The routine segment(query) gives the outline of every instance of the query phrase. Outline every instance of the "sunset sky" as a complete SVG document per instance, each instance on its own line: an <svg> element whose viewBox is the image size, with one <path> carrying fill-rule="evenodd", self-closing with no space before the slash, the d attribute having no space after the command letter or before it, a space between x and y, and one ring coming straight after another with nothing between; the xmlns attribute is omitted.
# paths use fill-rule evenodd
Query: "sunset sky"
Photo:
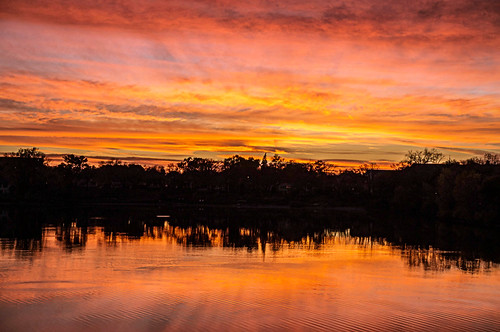
<svg viewBox="0 0 500 332"><path fill-rule="evenodd" d="M500 153L500 0L459 0L425 1L418 0L302 1L175 0L171 1L0 0L0 152L16 151L20 147L38 147L47 154L75 153L90 156L167 160L180 160L189 156L220 159L236 154L259 157L276 153L288 159L305 160L330 160L339 164L356 164L370 161L385 164L400 160L408 150L435 147L451 158L464 159L490 152Z"/></svg>

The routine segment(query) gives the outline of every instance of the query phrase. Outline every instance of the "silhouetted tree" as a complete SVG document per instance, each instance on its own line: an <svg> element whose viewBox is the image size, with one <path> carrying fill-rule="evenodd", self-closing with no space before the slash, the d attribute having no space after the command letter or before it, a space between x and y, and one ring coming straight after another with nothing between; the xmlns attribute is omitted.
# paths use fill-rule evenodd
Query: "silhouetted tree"
<svg viewBox="0 0 500 332"><path fill-rule="evenodd" d="M435 164L440 163L444 159L444 155L433 148L433 149L424 148L424 150L419 151L415 151L411 150L406 153L404 159L397 163L392 166L397 169L402 169L417 164Z"/></svg>
<svg viewBox="0 0 500 332"><path fill-rule="evenodd" d="M64 163L63 166L68 169L69 169L74 172L79 173L84 169L88 167L88 159L84 156L77 156L73 154L68 154L63 156Z"/></svg>
<svg viewBox="0 0 500 332"><path fill-rule="evenodd" d="M485 153L483 158L484 162L484 164L491 165L500 165L500 154L489 153Z"/></svg>
<svg viewBox="0 0 500 332"><path fill-rule="evenodd" d="M261 164L261 168L264 168L268 166L267 155L267 153L265 153L262 159Z"/></svg>
<svg viewBox="0 0 500 332"><path fill-rule="evenodd" d="M434 148L430 150L426 148L421 151L414 151L410 150L405 156L405 159L403 159L403 162L409 165L418 164L439 163L445 156Z"/></svg>
<svg viewBox="0 0 500 332"><path fill-rule="evenodd" d="M256 171L260 165L260 161L251 157L247 159L238 155L236 155L229 158L226 158L223 163L222 171L227 171L242 170L247 173L252 171Z"/></svg>
<svg viewBox="0 0 500 332"><path fill-rule="evenodd" d="M333 167L326 164L327 163L321 160L318 160L311 164L309 164L309 171L313 172L319 175L321 175L328 171L329 170L335 168L335 166L333 166Z"/></svg>
<svg viewBox="0 0 500 332"><path fill-rule="evenodd" d="M45 164L46 160L46 155L37 148L33 147L34 148L19 148L17 152L6 153L5 156L8 157L17 157L27 159L31 159L39 161L41 164Z"/></svg>
<svg viewBox="0 0 500 332"><path fill-rule="evenodd" d="M285 159L280 156L277 154L275 154L272 159L270 163L269 164L268 163L269 167L279 170L284 168L286 164Z"/></svg>
<svg viewBox="0 0 500 332"><path fill-rule="evenodd" d="M188 157L190 158L186 158L178 164L179 169L183 172L200 172L204 173L208 172L215 171L215 166L216 164L214 160L210 159Z"/></svg>
<svg viewBox="0 0 500 332"><path fill-rule="evenodd" d="M485 153L483 157L482 158L476 157L475 157L459 162L463 165L475 165L473 164L482 165L500 165L500 155L498 154L489 153Z"/></svg>

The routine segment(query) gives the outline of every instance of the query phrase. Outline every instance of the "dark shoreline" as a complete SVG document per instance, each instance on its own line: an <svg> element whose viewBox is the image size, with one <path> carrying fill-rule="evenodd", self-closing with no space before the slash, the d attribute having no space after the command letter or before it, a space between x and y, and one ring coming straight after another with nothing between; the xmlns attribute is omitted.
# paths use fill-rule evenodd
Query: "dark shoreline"
<svg viewBox="0 0 500 332"><path fill-rule="evenodd" d="M84 163L85 157L76 157L56 167L45 165L43 156L24 158L12 156L0 158L0 206L17 206L21 208L28 206L74 208L99 206L112 208L132 206L197 209L201 208L295 211L305 210L312 211L319 210L325 213L349 213L364 217L374 216L370 222L380 223L380 220L392 220L385 223L411 228L416 224L427 226L442 223L450 225L469 225L475 228L497 230L500 226L500 164L491 163L489 159L441 164L413 164L396 170L379 170L373 167L367 167L357 170L346 170L336 173L326 172L324 163L301 164L291 161L287 162L277 156L273 157L273 162L263 164L255 159L236 156L229 158L222 163L207 159L189 158L179 164L178 169L148 168L133 164L105 163L99 167L89 166ZM76 163L75 158L83 162Z"/></svg>

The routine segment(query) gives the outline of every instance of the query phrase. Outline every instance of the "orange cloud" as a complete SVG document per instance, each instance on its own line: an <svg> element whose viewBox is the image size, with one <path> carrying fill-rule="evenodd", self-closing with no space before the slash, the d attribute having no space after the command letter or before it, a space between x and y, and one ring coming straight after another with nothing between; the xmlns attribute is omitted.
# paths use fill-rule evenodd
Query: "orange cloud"
<svg viewBox="0 0 500 332"><path fill-rule="evenodd" d="M406 150L424 146L446 147L453 157L461 158L485 151L500 152L500 106L498 72L500 66L499 9L496 1L484 1L473 6L467 1L415 2L403 5L398 1L378 1L349 3L320 1L275 3L252 3L217 1L149 1L144 4L126 0L117 2L21 1L0 3L0 149L6 152L21 146L36 146L53 153L76 150L94 155L99 154L159 158L163 156L208 156L216 158L232 153L255 154L278 151L286 157L298 159L344 159L387 162L399 160Z"/></svg>

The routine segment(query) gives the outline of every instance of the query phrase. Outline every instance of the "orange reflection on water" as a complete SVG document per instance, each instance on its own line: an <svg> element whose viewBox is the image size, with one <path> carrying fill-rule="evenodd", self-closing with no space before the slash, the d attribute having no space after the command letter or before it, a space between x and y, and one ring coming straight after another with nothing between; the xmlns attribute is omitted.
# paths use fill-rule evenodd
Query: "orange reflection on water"
<svg viewBox="0 0 500 332"><path fill-rule="evenodd" d="M348 232L322 232L286 242L278 233L242 228L213 229L203 226L182 228L167 224L163 227L144 227L140 236L110 230L105 227L53 227L44 229L40 250L29 260L24 259L3 243L0 258L2 281L0 285L0 314L3 326L8 330L25 330L37 325L47 330L103 330L111 328L128 331L147 330L194 330L325 329L329 330L376 329L382 330L393 329L415 330L432 329L487 329L499 326L500 282L498 266L491 264L473 274L464 273L450 261L440 257L437 251L427 252L397 249L383 242L367 238L352 237ZM419 268L420 256L433 262L448 262L447 270Z"/></svg>

